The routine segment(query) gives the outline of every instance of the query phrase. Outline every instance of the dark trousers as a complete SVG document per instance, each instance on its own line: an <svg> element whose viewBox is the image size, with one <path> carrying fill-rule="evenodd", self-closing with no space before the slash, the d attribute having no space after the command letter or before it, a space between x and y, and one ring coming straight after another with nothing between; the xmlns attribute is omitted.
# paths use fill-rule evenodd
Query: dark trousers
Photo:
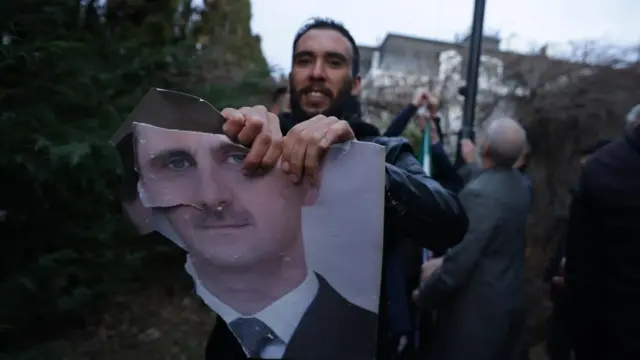
<svg viewBox="0 0 640 360"><path fill-rule="evenodd" d="M569 329L569 316L565 298L560 294L554 294L552 299L553 303L553 308L548 320L548 334L547 338L546 349L549 360L567 360L571 359L572 346L571 345Z"/></svg>

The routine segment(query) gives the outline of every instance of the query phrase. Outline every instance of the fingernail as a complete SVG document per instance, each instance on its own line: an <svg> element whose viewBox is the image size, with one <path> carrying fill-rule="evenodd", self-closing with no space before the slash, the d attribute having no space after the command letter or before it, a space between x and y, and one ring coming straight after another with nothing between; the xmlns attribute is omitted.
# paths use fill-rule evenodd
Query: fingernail
<svg viewBox="0 0 640 360"><path fill-rule="evenodd" d="M329 141L327 139L323 139L323 141L322 139L319 145L322 147L328 147L329 145Z"/></svg>
<svg viewBox="0 0 640 360"><path fill-rule="evenodd" d="M290 171L289 170L289 163L287 161L283 161L281 166L283 171L286 172Z"/></svg>

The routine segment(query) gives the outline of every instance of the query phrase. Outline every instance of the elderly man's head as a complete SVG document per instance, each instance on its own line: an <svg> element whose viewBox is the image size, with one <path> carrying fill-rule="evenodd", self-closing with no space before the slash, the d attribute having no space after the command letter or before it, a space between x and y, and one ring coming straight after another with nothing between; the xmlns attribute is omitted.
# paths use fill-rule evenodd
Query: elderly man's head
<svg viewBox="0 0 640 360"><path fill-rule="evenodd" d="M637 104L631 109L627 115L626 122L627 120L627 126L629 129L633 128L638 125L640 125L640 104Z"/></svg>
<svg viewBox="0 0 640 360"><path fill-rule="evenodd" d="M481 152L485 167L513 167L525 151L526 147L526 133L520 124L515 120L508 118L502 118L492 121L487 127L484 136Z"/></svg>

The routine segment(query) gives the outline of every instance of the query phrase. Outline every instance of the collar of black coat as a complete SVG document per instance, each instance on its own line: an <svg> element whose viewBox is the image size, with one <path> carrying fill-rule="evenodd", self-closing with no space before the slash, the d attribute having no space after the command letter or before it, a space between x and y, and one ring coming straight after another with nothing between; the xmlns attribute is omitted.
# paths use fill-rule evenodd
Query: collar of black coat
<svg viewBox="0 0 640 360"><path fill-rule="evenodd" d="M357 140L363 141L364 140L380 136L380 130L375 126L362 120L359 116L354 114L343 120L348 122ZM284 113L280 115L280 120L281 130L284 135L297 124L308 119L294 119L291 113Z"/></svg>

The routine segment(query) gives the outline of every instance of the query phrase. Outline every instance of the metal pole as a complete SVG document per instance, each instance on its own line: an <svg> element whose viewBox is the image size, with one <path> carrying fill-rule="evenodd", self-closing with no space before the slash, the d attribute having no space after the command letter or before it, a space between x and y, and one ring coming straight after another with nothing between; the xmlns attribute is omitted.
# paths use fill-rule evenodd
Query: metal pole
<svg viewBox="0 0 640 360"><path fill-rule="evenodd" d="M486 0L475 0L472 28L469 40L469 44L467 58L466 81L466 85L463 92L464 100L463 120L461 132L458 141L458 150L456 163L462 160L459 147L460 141L465 138L473 140L474 136L475 110L478 87L478 77L482 47L484 16Z"/></svg>

